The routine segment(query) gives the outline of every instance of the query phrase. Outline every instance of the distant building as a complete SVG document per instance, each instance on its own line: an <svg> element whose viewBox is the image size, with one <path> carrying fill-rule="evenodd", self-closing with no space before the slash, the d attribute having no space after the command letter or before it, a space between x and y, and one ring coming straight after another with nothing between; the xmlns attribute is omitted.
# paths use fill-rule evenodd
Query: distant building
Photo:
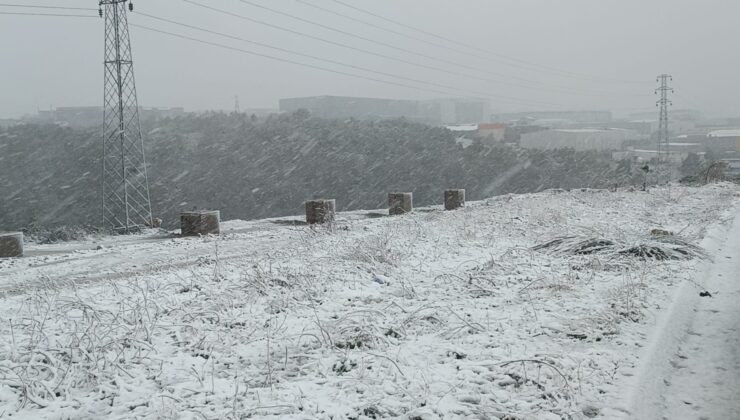
<svg viewBox="0 0 740 420"><path fill-rule="evenodd" d="M490 105L488 101L479 99L451 98L446 99L438 99L426 101L421 101L422 107L426 109L432 109L434 113L439 107L439 124L466 124L477 123L487 121L490 113Z"/></svg>
<svg viewBox="0 0 740 420"><path fill-rule="evenodd" d="M671 139L670 149L695 151L710 152L718 157L740 157L740 129L713 130L707 134L688 134L676 136Z"/></svg>
<svg viewBox="0 0 740 420"><path fill-rule="evenodd" d="M465 124L461 125L449 125L445 127L449 130L456 133L469 135L473 136L477 135L479 128L479 124Z"/></svg>
<svg viewBox="0 0 740 420"><path fill-rule="evenodd" d="M740 152L740 129L729 129L727 130L719 130L713 131L707 134L707 147L711 150L721 152Z"/></svg>
<svg viewBox="0 0 740 420"><path fill-rule="evenodd" d="M736 176L740 175L740 158L733 158L729 159L722 159L722 161L726 162L727 166L728 175L735 176Z"/></svg>
<svg viewBox="0 0 740 420"><path fill-rule="evenodd" d="M26 120L30 122L35 122L66 125L76 127L93 127L102 125L103 121L103 108L99 106L92 106L88 107L59 107L55 109L47 110L39 110L37 115L33 117L28 117ZM153 108L139 107L139 115L141 120L158 120L164 118L181 116L185 114L185 110L181 107L167 108Z"/></svg>
<svg viewBox="0 0 740 420"><path fill-rule="evenodd" d="M645 162L662 157L667 158L667 160L676 164L679 164L685 160L688 156L690 152L679 150L671 150L667 153L660 153L655 149L639 149L631 148L625 151L613 152L612 155L613 160L621 160L628 159L640 162ZM704 153L699 153L697 154L701 155Z"/></svg>
<svg viewBox="0 0 740 420"><path fill-rule="evenodd" d="M490 139L495 141L500 142L504 141L507 129L507 127L505 124L497 123L482 123L478 125L478 129L477 133L479 137L486 139Z"/></svg>
<svg viewBox="0 0 740 420"><path fill-rule="evenodd" d="M683 139L676 139L675 141L671 141L668 145L668 150L670 151L690 153L702 153L706 151L706 147L704 143L698 142L689 142L679 141Z"/></svg>
<svg viewBox="0 0 740 420"><path fill-rule="evenodd" d="M726 119L726 125L733 126L740 126L740 117L732 117Z"/></svg>
<svg viewBox="0 0 740 420"><path fill-rule="evenodd" d="M43 116L48 122L83 127L89 127L102 125L103 117L103 107L60 107L56 109L48 111L39 111L39 117Z"/></svg>
<svg viewBox="0 0 740 420"><path fill-rule="evenodd" d="M569 148L580 151L591 150L621 150L625 149L627 143L634 140L638 137L636 133L630 130L616 129L555 129L522 134L520 141L521 147L526 148L545 150Z"/></svg>
<svg viewBox="0 0 740 420"><path fill-rule="evenodd" d="M489 106L488 101L480 99L441 99L420 101L412 100L332 96L318 96L314 97L286 98L279 101L281 112L294 112L301 109L305 109L315 116L328 119L345 119L352 118L364 120L376 120L400 118L405 118L411 121L435 125L477 123L485 120L489 112Z"/></svg>
<svg viewBox="0 0 740 420"><path fill-rule="evenodd" d="M653 133L657 133L659 129L659 119L645 119L643 120L633 120L616 124L617 126L630 129L642 134L649 135ZM694 132L697 126L695 120L680 120L674 119L669 121L669 132L673 134L686 134Z"/></svg>
<svg viewBox="0 0 740 420"><path fill-rule="evenodd" d="M485 141L504 142L507 131L507 127L505 124L491 123L483 123L479 124L473 124L451 125L446 126L447 129L460 135L468 139L478 138Z"/></svg>
<svg viewBox="0 0 740 420"><path fill-rule="evenodd" d="M703 119L703 116L701 112L697 110L687 109L671 109L669 112L669 120L694 121L698 121ZM629 119L634 120L659 120L659 113L656 107L656 109L652 111L634 113L630 114Z"/></svg>
<svg viewBox="0 0 740 420"><path fill-rule="evenodd" d="M551 121L559 126L566 123L608 123L612 121L612 113L609 111L534 111L532 112L506 113L500 114L495 114L491 116L491 121L504 123L528 120L532 122L539 121Z"/></svg>

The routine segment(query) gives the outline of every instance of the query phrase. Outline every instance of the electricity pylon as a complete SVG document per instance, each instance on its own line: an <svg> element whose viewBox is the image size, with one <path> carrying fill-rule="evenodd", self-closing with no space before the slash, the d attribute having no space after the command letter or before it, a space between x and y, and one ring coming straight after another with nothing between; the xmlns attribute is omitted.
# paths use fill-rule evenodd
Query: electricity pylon
<svg viewBox="0 0 740 420"><path fill-rule="evenodd" d="M152 223L152 215L146 164L139 117L139 112L134 75L127 14L126 0L99 0L100 15L105 21L104 96L104 110L102 176L102 213L104 227L123 233L129 233ZM133 3L128 3L129 12L133 10Z"/></svg>
<svg viewBox="0 0 740 420"><path fill-rule="evenodd" d="M654 90L656 94L660 93L660 98L655 105L660 107L659 131L658 142L658 159L669 158L669 153L670 137L669 130L668 109L672 104L668 97L668 92L672 93L675 91L667 84L674 79L669 74L662 74L657 77L656 81L660 84L658 89Z"/></svg>

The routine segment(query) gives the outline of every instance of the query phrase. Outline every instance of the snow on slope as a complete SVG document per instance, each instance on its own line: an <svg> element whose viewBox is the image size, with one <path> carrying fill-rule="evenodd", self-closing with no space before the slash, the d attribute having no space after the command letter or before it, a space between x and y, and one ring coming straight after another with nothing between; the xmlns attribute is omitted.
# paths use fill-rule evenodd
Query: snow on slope
<svg viewBox="0 0 740 420"><path fill-rule="evenodd" d="M342 213L334 227L289 226L282 220L226 223L222 237L175 238L155 233L57 245L29 246L29 258L0 261L0 377L0 417L13 414L13 418L392 418L607 418L629 414L622 402L623 387L635 374L641 347L648 342L654 321L682 280L690 280L701 261L647 261L627 257L608 259L598 255L563 256L531 251L531 247L557 236L582 233L638 244L654 228L669 229L693 243L700 243L708 227L725 217L739 194L736 186L722 184L699 188L677 187L641 192L587 190L498 197L452 212L426 208L402 217L369 217L367 212Z"/></svg>

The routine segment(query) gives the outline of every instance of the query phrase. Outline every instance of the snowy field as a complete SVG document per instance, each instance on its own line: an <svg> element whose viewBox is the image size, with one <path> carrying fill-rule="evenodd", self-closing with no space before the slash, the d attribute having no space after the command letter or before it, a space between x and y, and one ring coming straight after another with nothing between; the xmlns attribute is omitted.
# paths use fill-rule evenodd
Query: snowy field
<svg viewBox="0 0 740 420"><path fill-rule="evenodd" d="M442 418L569 419L631 417L625 395L640 373L640 357L653 338L656 323L678 288L688 284L697 294L705 288L694 277L707 262L693 246L702 244L709 229L728 225L736 215L740 188L729 183L697 188L675 186L644 192L590 190L501 196L451 212L429 207L401 217L386 217L383 211L342 213L333 226L312 228L281 219L225 222L221 237L183 238L160 232L51 245L29 245L26 259L0 260L0 418L58 419L155 418L437 419ZM657 260L638 252L652 245L670 251ZM532 248L559 238L550 248ZM669 242L658 230L674 232Z"/></svg>

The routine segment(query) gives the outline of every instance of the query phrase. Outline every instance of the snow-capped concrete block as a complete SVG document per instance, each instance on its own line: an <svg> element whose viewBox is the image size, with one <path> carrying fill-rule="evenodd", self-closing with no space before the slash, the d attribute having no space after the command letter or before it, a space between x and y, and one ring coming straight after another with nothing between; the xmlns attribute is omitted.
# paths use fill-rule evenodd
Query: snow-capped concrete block
<svg viewBox="0 0 740 420"><path fill-rule="evenodd" d="M465 205L465 189L452 189L444 191L445 210L452 210L464 207Z"/></svg>
<svg viewBox="0 0 740 420"><path fill-rule="evenodd" d="M212 234L216 235L220 234L220 211L216 210L217 211L206 211L184 212L181 213L181 234L184 236L192 236Z"/></svg>
<svg viewBox="0 0 740 420"><path fill-rule="evenodd" d="M310 200L305 202L306 212L306 220L308 224L321 224L331 222L334 220L335 216L336 201L333 199L322 199L318 200Z"/></svg>
<svg viewBox="0 0 740 420"><path fill-rule="evenodd" d="M11 233L0 233L0 258L23 257L23 233L19 232L15 232Z"/></svg>
<svg viewBox="0 0 740 420"><path fill-rule="evenodd" d="M413 197L412 193L405 193L396 192L388 194L389 215L400 215L412 212L413 208Z"/></svg>
<svg viewBox="0 0 740 420"><path fill-rule="evenodd" d="M149 228L154 228L156 229L161 228L162 223L162 219L158 218L153 218L149 221L145 222L145 226Z"/></svg>

